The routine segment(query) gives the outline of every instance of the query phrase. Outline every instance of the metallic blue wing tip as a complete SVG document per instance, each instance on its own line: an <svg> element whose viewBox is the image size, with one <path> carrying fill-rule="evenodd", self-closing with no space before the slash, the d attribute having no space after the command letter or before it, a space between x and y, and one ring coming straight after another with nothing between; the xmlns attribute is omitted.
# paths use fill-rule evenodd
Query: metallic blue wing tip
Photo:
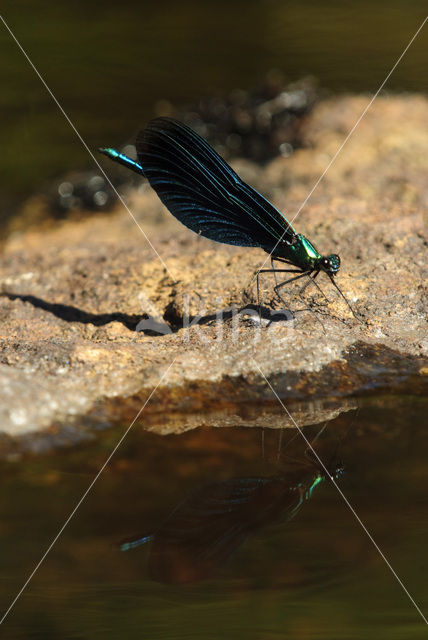
<svg viewBox="0 0 428 640"><path fill-rule="evenodd" d="M105 147L99 147L99 152L106 156L117 163L122 165L136 173L144 176L144 172L142 167L139 163L113 148Z"/></svg>
<svg viewBox="0 0 428 640"><path fill-rule="evenodd" d="M98 150L102 154L112 158L116 158L119 154L115 149L106 147L99 147Z"/></svg>
<svg viewBox="0 0 428 640"><path fill-rule="evenodd" d="M122 552L130 550L153 540L154 536L153 534L149 534L151 535L144 536L138 539L133 540L122 543L119 547Z"/></svg>

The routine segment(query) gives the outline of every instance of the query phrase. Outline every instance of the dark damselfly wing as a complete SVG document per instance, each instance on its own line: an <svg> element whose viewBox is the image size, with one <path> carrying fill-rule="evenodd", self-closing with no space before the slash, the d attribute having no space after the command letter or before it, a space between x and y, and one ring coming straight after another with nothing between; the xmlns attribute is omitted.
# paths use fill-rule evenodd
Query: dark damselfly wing
<svg viewBox="0 0 428 640"><path fill-rule="evenodd" d="M255 190L244 182L206 141L184 124L169 118L156 118L138 136L136 144L138 159L151 185L170 212L182 223L196 233L215 241L238 246L260 247L270 252L281 237L290 241L295 232L283 215Z"/></svg>
<svg viewBox="0 0 428 640"><path fill-rule="evenodd" d="M237 478L203 487L190 494L182 503L178 505L154 535L149 557L149 569L152 579L164 583L176 583L195 582L210 577L242 544L246 538L264 526L282 519L288 520L294 517L302 502L301 493L297 487L291 486L282 478Z"/></svg>

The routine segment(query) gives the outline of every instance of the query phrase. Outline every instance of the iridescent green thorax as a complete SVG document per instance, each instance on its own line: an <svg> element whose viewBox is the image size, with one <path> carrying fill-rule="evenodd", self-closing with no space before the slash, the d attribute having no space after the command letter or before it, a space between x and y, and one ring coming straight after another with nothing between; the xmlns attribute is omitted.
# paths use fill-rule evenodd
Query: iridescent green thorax
<svg viewBox="0 0 428 640"><path fill-rule="evenodd" d="M287 241L282 242L275 253L275 256L281 257L287 259L295 265L303 270L308 271L315 269L322 257L321 255L309 240L302 234L296 234L291 242Z"/></svg>
<svg viewBox="0 0 428 640"><path fill-rule="evenodd" d="M290 519L296 515L304 501L310 499L315 488L325 479L323 475L317 474L309 485L309 487L307 483L299 483L294 489L299 493L299 499L290 514Z"/></svg>
<svg viewBox="0 0 428 640"><path fill-rule="evenodd" d="M310 499L315 488L317 486L324 480L324 477L320 475L317 475L310 486L307 490L305 496L308 501Z"/></svg>

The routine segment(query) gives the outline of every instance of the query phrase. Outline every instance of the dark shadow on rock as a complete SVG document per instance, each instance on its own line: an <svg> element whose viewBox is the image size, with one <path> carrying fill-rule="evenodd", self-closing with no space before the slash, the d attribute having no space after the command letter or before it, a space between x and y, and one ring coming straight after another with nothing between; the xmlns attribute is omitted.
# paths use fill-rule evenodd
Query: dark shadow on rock
<svg viewBox="0 0 428 640"><path fill-rule="evenodd" d="M36 308L42 309L51 313L57 317L67 322L78 322L82 324L92 324L96 326L101 326L106 325L112 322L120 322L130 330L134 330L141 317L136 315L129 315L118 312L112 313L96 314L88 312L72 306L59 303L52 303L32 295L26 295L1 292L0 297L5 297L12 301L17 300L30 303Z"/></svg>
<svg viewBox="0 0 428 640"><path fill-rule="evenodd" d="M276 322L292 320L294 317L291 311L287 309L274 309L253 304L247 304L242 307L229 307L219 310L215 313L204 315L200 314L192 316L188 316L180 315L174 305L170 303L167 307L163 316L166 321L177 330L181 328L185 328L197 324L201 325L208 324L217 320L225 322L238 315L244 320L250 320L258 324L260 322L260 318L267 321L267 326Z"/></svg>
<svg viewBox="0 0 428 640"><path fill-rule="evenodd" d="M12 301L17 300L29 303L35 307L46 311L67 322L75 322L83 324L92 324L96 326L103 326L113 322L120 322L129 330L154 337L176 333L181 329L197 325L205 325L217 321L226 322L238 314L243 321L259 324L259 305L250 304L240 308L225 308L211 314L187 316L181 315L175 307L171 305L166 308L163 318L150 316L145 313L140 315L119 313L121 312L97 314L88 312L73 306L60 303L52 303L32 295L17 294L8 292L1 292L0 297L5 297ZM276 322L293 319L292 313L287 309L275 310L261 307L260 311L261 319L266 321L266 327Z"/></svg>

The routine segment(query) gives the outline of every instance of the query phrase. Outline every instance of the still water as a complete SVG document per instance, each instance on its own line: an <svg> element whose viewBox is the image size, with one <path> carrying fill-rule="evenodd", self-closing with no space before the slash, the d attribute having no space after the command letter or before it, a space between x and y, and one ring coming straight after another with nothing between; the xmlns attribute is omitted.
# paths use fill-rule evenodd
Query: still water
<svg viewBox="0 0 428 640"><path fill-rule="evenodd" d="M318 484L297 509L295 487L318 474L300 436L290 429L236 428L206 428L163 437L144 431L142 425L135 426L3 625L4 638L86 638L214 639L221 638L269 640L283 638L329 640L426 638L426 626L329 479ZM427 554L428 515L426 496L428 435L425 426L426 402L416 397L372 398L328 423L313 445L323 460L345 470L336 481L422 610L428 611ZM1 610L5 610L120 437L122 428L105 432L96 443L35 459L1 464L2 495L0 540ZM123 553L120 542L155 533L152 541ZM256 480L268 487L255 498L246 488ZM323 425L305 427L306 437L314 440ZM224 487L233 487L234 503L226 504ZM274 501L282 506L273 514Z"/></svg>
<svg viewBox="0 0 428 640"><path fill-rule="evenodd" d="M207 96L258 87L271 69L280 69L290 83L308 75L314 76L327 91L375 92L427 14L424 0L362 0L358 2L253 0L164 1L128 0L124 3L111 0L78 0L55 3L48 0L2 0L2 16L90 148L94 153L99 146L120 146L134 139L136 133L166 100L179 105ZM94 169L93 162L5 27L0 22L0 106L1 110L0 205L15 202L25 195L40 191L46 182L70 170ZM386 91L427 91L426 56L427 29L426 25L388 81Z"/></svg>

